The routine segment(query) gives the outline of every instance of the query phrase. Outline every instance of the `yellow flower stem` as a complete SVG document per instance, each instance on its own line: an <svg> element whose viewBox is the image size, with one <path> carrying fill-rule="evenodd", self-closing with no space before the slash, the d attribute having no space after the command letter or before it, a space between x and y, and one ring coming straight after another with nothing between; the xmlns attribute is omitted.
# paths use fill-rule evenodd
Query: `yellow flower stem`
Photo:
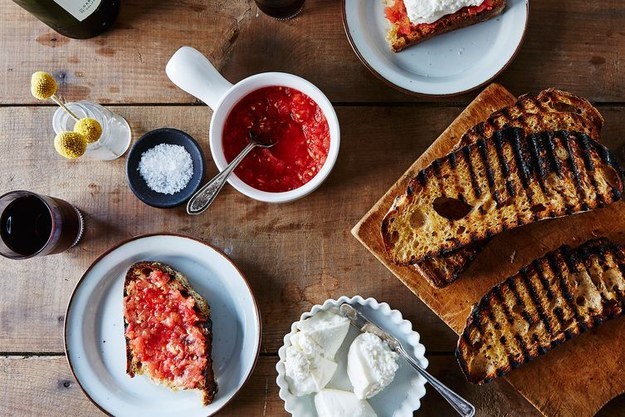
<svg viewBox="0 0 625 417"><path fill-rule="evenodd" d="M79 118L62 103L58 96L54 95L53 95L49 98L57 104L70 116L77 122L79 121Z"/></svg>

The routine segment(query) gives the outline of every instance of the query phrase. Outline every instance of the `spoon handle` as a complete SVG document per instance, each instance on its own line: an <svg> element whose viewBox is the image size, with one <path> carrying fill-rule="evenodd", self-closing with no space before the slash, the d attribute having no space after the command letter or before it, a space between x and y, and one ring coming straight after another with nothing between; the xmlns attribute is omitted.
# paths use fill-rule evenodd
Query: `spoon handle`
<svg viewBox="0 0 625 417"><path fill-rule="evenodd" d="M456 393L450 389L437 379L422 368L420 364L416 361L405 351L401 345L400 345L397 350L404 358L404 359L418 371L434 389L438 391L444 398L454 409L457 412L464 417L473 417L475 414L475 407Z"/></svg>
<svg viewBox="0 0 625 417"><path fill-rule="evenodd" d="M229 176L239 164L256 145L255 143L250 142L241 152L238 156L234 158L230 164L221 172L199 189L191 198L187 204L187 213L191 215L197 215L202 213L209 207L225 184Z"/></svg>

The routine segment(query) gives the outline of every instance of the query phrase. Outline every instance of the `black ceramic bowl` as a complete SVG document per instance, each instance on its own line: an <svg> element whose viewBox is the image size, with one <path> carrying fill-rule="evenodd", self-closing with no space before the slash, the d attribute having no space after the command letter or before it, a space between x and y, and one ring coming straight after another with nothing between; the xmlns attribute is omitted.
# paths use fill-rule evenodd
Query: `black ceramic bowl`
<svg viewBox="0 0 625 417"><path fill-rule="evenodd" d="M140 200L151 206L159 208L172 208L183 204L200 188L204 175L205 165L203 153L199 145L191 136L184 132L173 128L160 128L146 133L133 145L127 157L126 170L129 187ZM150 189L138 170L140 160L143 153L160 144L182 145L190 155L193 163L193 172L192 177L185 188L173 194L166 194L157 192Z"/></svg>

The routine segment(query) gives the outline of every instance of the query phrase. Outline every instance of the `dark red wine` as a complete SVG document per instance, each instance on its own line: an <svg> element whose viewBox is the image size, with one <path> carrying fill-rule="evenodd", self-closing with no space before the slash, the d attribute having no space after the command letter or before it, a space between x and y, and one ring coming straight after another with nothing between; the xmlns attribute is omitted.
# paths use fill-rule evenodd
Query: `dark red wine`
<svg viewBox="0 0 625 417"><path fill-rule="evenodd" d="M57 32L68 37L81 39L94 37L111 27L117 17L120 6L120 0L12 0Z"/></svg>
<svg viewBox="0 0 625 417"><path fill-rule="evenodd" d="M83 220L78 210L68 203L62 200L25 191L14 191L0 196L0 255L14 259L22 259L30 257L59 253L73 246L82 237L83 227Z"/></svg>
<svg viewBox="0 0 625 417"><path fill-rule="evenodd" d="M264 13L272 17L279 19L288 19L293 17L301 11L304 5L305 0L255 0L257 6Z"/></svg>
<svg viewBox="0 0 625 417"><path fill-rule="evenodd" d="M17 199L9 204L0 217L0 235L2 239L9 248L18 254L26 256L33 255L42 249L50 238L52 230L52 216L46 204L36 196L25 196Z"/></svg>

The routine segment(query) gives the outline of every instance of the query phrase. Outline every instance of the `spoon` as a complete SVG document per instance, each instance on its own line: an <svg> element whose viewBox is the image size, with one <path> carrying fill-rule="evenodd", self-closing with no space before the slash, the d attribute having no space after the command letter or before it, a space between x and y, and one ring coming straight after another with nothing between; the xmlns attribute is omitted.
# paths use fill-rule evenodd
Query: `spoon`
<svg viewBox="0 0 625 417"><path fill-rule="evenodd" d="M349 319L352 325L362 332L369 332L374 334L387 343L390 349L396 352L408 362L418 373L424 377L427 382L442 395L453 408L463 417L474 417L476 409L473 405L456 393L447 387L441 382L425 370L418 361L413 358L405 349L399 340L373 323L361 312L347 303L342 303L339 308L340 312Z"/></svg>
<svg viewBox="0 0 625 417"><path fill-rule="evenodd" d="M205 211L212 203L225 184L230 175L245 157L256 147L269 148L273 146L275 142L262 142L255 133L249 130L249 136L250 142L228 165L225 169L209 181L196 192L187 203L187 213L191 215L197 215Z"/></svg>

